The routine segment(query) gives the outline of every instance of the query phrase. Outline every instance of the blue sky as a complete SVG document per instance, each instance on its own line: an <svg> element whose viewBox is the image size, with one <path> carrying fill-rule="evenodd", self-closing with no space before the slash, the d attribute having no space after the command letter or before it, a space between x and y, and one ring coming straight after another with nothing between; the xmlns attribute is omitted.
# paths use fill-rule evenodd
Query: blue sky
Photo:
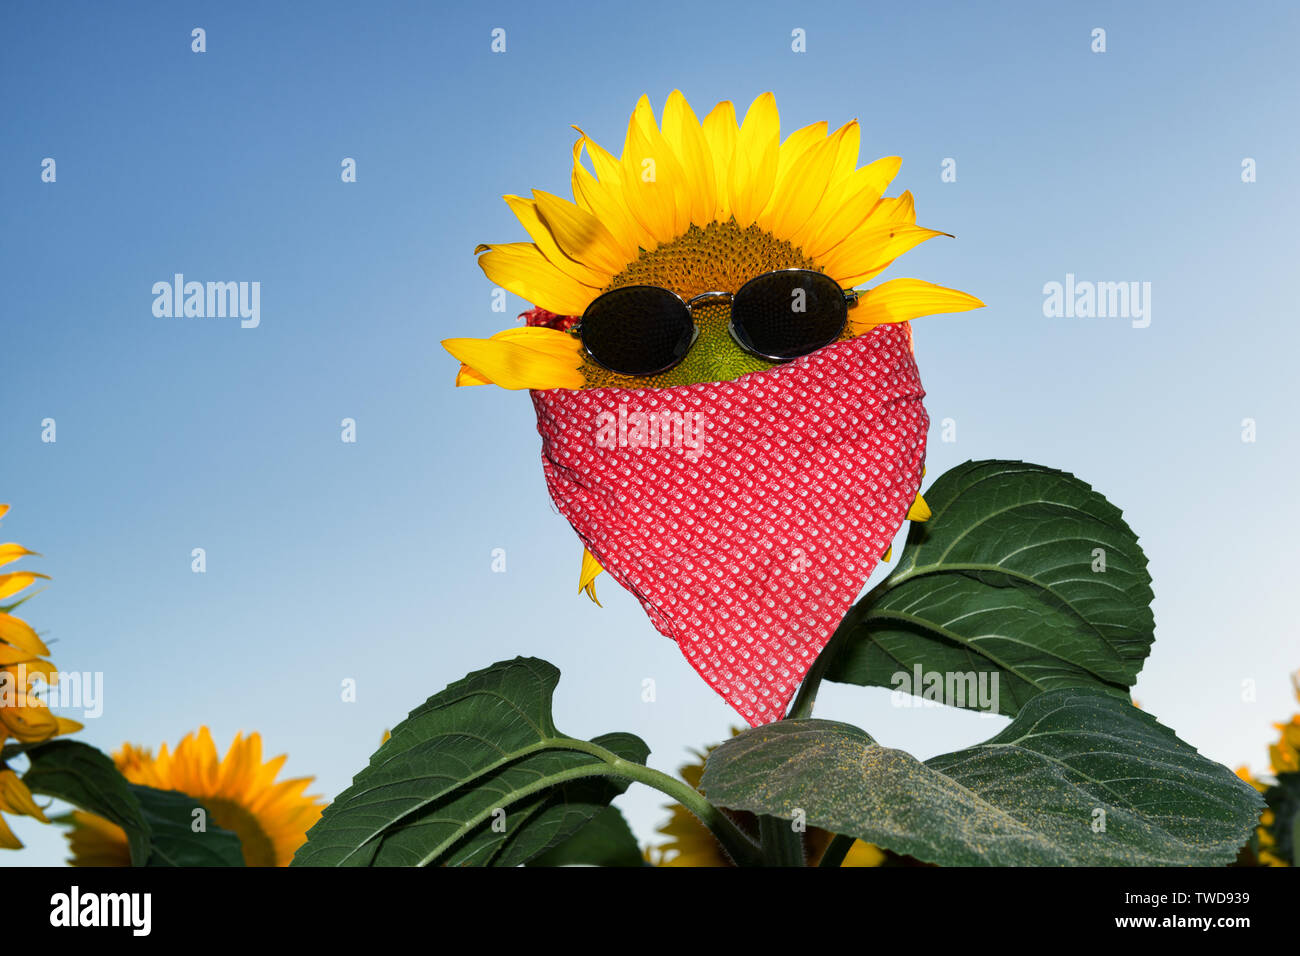
<svg viewBox="0 0 1300 956"><path fill-rule="evenodd" d="M602 578L602 610L575 594L580 544L546 497L531 406L524 393L451 387L456 365L437 343L448 335L491 335L527 304L512 297L504 322L472 254L476 243L525 238L500 196L536 187L567 195L573 123L616 152L637 97L682 90L698 111L773 90L787 131L821 120L862 120L863 158L903 156L896 187L915 193L919 222L956 235L915 249L884 275L921 277L980 295L988 309L913 323L931 419L930 478L969 458L1018 458L1075 472L1119 505L1144 543L1154 581L1157 640L1134 696L1211 758L1263 768L1271 723L1295 711L1286 674L1300 665L1292 608L1297 330L1297 10L1292 4L919 4L662 3L594 14L591 6L495 4L448 11L432 4L87 4L19 2L0 7L0 273L4 283L0 498L14 506L0 535L39 551L51 586L24 608L65 669L104 672L104 711L79 737L109 750L127 740L155 746L208 723L222 747L237 730L256 731L324 796L336 794L405 712L465 672L520 653L545 657L561 667L556 724L572 735L635 731L664 770L738 723L628 595ZM829 686L818 709L924 757L983 740L1002 723L964 713L891 707L888 691ZM155 318L151 287L179 272L192 279L260 282L262 320ZM1069 274L1082 280L1151 282L1151 323L1043 316L1043 286ZM65 851L57 831L17 821L28 851L0 856L0 865L59 862ZM619 802L644 838L663 817L660 794L635 789ZM342 158L356 159L357 182L340 182ZM192 28L206 29L207 52L191 52ZM191 573L191 549L202 547L208 571ZM340 441L342 419L356 420L357 442ZM644 677L657 682L657 703L640 700ZM41 182L43 158L56 159L57 181ZM506 29L506 53L489 51L496 27ZM943 159L956 159L957 181L940 181ZM806 31L807 53L791 52L793 29ZM942 419L956 421L956 442L940 441ZM1257 182L1241 182L1244 158L1256 160ZM491 571L494 548L506 549L506 573ZM1090 51L1096 27L1106 29L1106 53ZM56 419L57 442L41 442L45 418ZM357 681L356 703L340 700L346 679ZM1245 418L1256 421L1257 441L1241 441Z"/></svg>

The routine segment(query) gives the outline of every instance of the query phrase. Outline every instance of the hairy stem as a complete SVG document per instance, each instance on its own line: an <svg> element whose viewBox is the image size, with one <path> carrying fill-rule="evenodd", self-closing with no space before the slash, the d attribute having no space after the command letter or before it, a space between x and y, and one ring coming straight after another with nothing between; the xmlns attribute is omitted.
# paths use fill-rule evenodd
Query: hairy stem
<svg viewBox="0 0 1300 956"><path fill-rule="evenodd" d="M801 833L794 830L790 821L767 815L759 816L760 833L764 862L765 866L783 866L802 867L806 863L803 850Z"/></svg>
<svg viewBox="0 0 1300 956"><path fill-rule="evenodd" d="M699 819L710 831L737 866L762 866L763 858L758 847L723 811L709 803L702 794L681 780L657 770L635 762L626 760L599 746L588 742L565 740L561 746L591 754L606 763L613 775L652 787L678 802Z"/></svg>

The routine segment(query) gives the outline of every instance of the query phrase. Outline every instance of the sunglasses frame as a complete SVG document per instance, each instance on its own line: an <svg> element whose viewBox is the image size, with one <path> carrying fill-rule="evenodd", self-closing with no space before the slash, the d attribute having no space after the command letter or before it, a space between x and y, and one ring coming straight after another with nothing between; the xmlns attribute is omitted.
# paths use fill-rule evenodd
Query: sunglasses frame
<svg viewBox="0 0 1300 956"><path fill-rule="evenodd" d="M648 377L664 373L681 364L694 346L700 334L699 326L694 322L694 311L697 306L709 301L734 302L748 286L760 280L785 273L805 273L819 277L833 283L843 297L844 313L839 327L828 345L840 336L848 322L848 310L858 305L859 295L856 290L842 288L824 273L802 268L786 268L763 273L748 280L734 293L717 290L701 293L686 300L673 290L658 286L641 284L609 290L591 302L577 323L568 332L581 339L584 353L593 363L615 374ZM582 338L582 325L589 310L604 297L611 294L639 288L648 289L669 294L680 302L692 324L693 331L691 341L680 357L663 367L654 371L639 373L630 373L610 368L599 361ZM785 357L766 354L740 341L736 333L734 314L728 321L728 333L736 345L748 353L770 362L785 363L802 356Z"/></svg>

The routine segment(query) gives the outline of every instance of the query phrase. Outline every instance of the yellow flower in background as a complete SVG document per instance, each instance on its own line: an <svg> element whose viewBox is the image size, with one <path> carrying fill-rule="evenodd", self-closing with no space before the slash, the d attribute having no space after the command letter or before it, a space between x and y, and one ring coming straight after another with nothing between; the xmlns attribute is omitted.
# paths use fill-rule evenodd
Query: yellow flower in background
<svg viewBox="0 0 1300 956"><path fill-rule="evenodd" d="M0 746L10 738L24 744L38 743L82 729L81 723L53 715L48 706L34 691L33 683L39 681L48 685L57 680L57 669L48 659L49 649L29 624L11 612L29 596L10 600L47 575L27 570L11 570L0 574ZM16 773L0 762L0 812L31 816L43 822L48 820L28 789ZM13 542L0 544L0 567L5 567L22 558L39 555ZM18 849L23 846L0 815L0 848ZM0 503L0 519L9 511L9 505Z"/></svg>
<svg viewBox="0 0 1300 956"><path fill-rule="evenodd" d="M1280 733L1279 740L1269 747L1271 774L1275 777L1279 774L1300 771L1300 713L1296 713L1288 723L1273 724ZM1277 842L1272 832L1276 819L1275 811L1270 808L1262 812L1257 830L1258 850L1258 862L1262 865L1278 867L1289 867L1291 863L1276 852ZM1251 785L1261 793L1267 793L1273 785L1271 781L1255 777L1245 765L1236 769L1237 776ZM1290 675L1296 698L1300 703L1300 673Z"/></svg>
<svg viewBox="0 0 1300 956"><path fill-rule="evenodd" d="M846 290L874 278L903 253L942 232L917 226L912 194L883 195L901 166L899 157L885 157L858 168L860 129L856 119L832 132L825 121L809 125L781 139L779 114L772 93L759 95L738 124L733 103L722 101L700 122L680 91L672 91L658 123L646 96L640 98L630 119L621 156L612 155L579 130L573 150L572 201L535 189L531 198L509 195L503 197L533 241L479 245L479 265L492 282L557 317L580 316L601 293L628 285L659 285L686 299L710 291L734 292L759 273L794 268L823 272ZM495 384L510 389L668 386L732 378L773 365L740 351L725 332L725 315L700 320L700 340L680 366L662 375L639 379L607 372L583 354L580 341L559 325L510 328L488 339L454 338L442 343L462 363L457 385ZM849 338L882 324L983 306L974 296L917 279L897 278L860 293L850 316Z"/></svg>
<svg viewBox="0 0 1300 956"><path fill-rule="evenodd" d="M679 804L672 804L665 807L670 813L670 819L655 832L668 837L665 841L644 851L646 860L653 865L667 867L728 867L734 865L705 826L688 810ZM845 867L872 867L881 865L887 856L875 846L859 840L853 844L841 865ZM833 838L833 834L810 826L804 835L804 850L810 865L815 865ZM715 748L714 744L701 753L693 750L696 760L679 768L680 777L692 787L698 790L707 757ZM758 828L752 814L730 811L731 816L743 830L752 833ZM733 736L740 731L733 729Z"/></svg>
<svg viewBox="0 0 1300 956"><path fill-rule="evenodd" d="M37 805L30 791L15 772L6 768L0 770L0 812L31 816L43 823L49 822L41 807ZM9 849L19 849L23 846L0 814L0 848Z"/></svg>
<svg viewBox="0 0 1300 956"><path fill-rule="evenodd" d="M1287 724L1275 724L1274 727L1280 732L1279 741L1269 747L1271 769L1274 775L1285 772L1300 772L1300 713L1296 713ZM1300 703L1300 675L1292 675L1291 679L1297 700Z"/></svg>
<svg viewBox="0 0 1300 956"><path fill-rule="evenodd" d="M216 825L234 832L239 838L247 866L287 866L326 805L319 798L302 794L314 778L275 779L287 758L283 755L263 762L260 734L236 735L224 758L219 757L208 727L202 726L196 734L187 734L172 753L164 742L156 756L148 749L126 744L113 757L118 768L130 783L185 793L204 804ZM130 866L126 834L112 822L82 811L74 811L74 826L68 835L73 866Z"/></svg>

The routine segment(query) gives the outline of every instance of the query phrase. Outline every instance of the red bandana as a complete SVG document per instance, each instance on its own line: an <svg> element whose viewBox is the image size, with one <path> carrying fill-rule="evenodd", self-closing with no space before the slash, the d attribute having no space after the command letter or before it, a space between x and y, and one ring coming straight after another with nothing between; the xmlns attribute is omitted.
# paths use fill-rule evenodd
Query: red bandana
<svg viewBox="0 0 1300 956"><path fill-rule="evenodd" d="M639 599L658 630L675 640L692 665L753 727L782 718L797 687L898 531L920 487L928 420L906 325L883 325L860 337L830 346L781 366L728 381L657 389L534 390L546 482L557 507L610 576Z"/></svg>

